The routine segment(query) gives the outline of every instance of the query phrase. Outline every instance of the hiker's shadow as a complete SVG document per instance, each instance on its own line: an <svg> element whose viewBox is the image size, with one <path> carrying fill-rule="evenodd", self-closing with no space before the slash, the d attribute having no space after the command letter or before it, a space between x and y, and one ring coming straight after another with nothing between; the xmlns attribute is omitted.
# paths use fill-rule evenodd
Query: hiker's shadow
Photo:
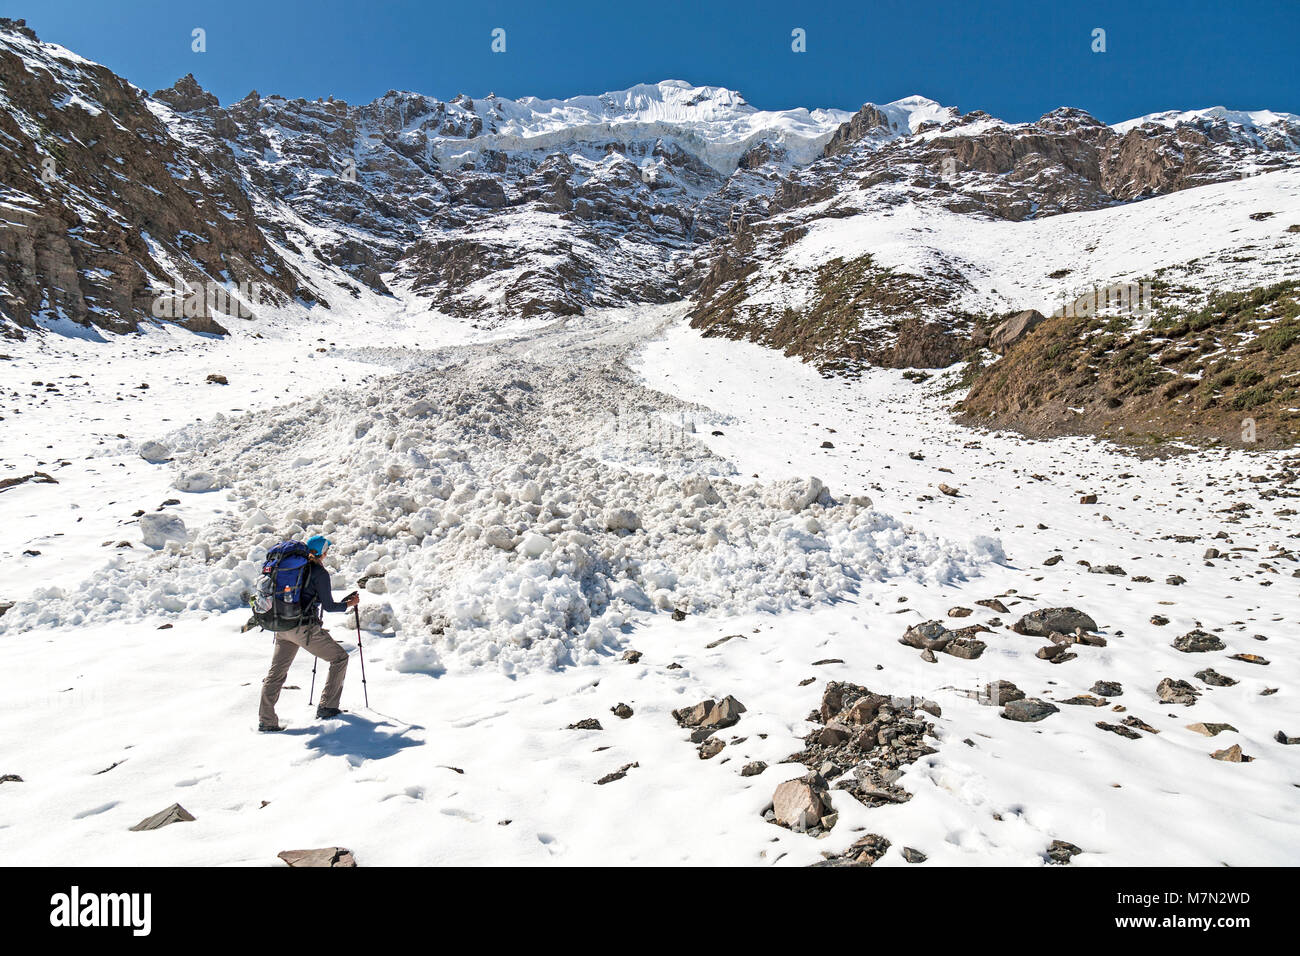
<svg viewBox="0 0 1300 956"><path fill-rule="evenodd" d="M344 714L330 720L327 725L308 727L296 732L308 736L307 747L323 755L345 756L355 765L367 760L377 760L391 756L405 749L423 745L424 741L408 736L409 732L421 728L410 726L400 726L386 720L374 721L352 714Z"/></svg>

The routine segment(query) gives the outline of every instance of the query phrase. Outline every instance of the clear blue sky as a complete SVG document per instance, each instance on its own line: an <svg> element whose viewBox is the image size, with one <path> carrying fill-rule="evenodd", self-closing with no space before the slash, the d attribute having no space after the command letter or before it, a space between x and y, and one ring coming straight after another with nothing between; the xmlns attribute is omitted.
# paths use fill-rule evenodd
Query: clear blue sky
<svg viewBox="0 0 1300 956"><path fill-rule="evenodd" d="M733 2L577 2L407 2L231 0L39 0L26 5L0 0L2 15L25 18L41 37L109 66L142 88L155 90L190 72L226 104L251 90L312 98L329 95L359 104L395 87L448 98L456 94L557 97L610 90L672 77L737 89L761 109L830 106L849 109L918 92L965 111L982 109L1010 121L1030 120L1062 104L1080 107L1109 123L1158 110L1218 105L1300 112L1300 0L1125 0L964 0L859 0L851 3ZM490 33L496 26L506 30L506 53L492 53ZM207 52L191 52L191 30L206 29ZM807 53L791 52L791 30L806 30ZM1106 30L1106 53L1091 52L1093 28Z"/></svg>

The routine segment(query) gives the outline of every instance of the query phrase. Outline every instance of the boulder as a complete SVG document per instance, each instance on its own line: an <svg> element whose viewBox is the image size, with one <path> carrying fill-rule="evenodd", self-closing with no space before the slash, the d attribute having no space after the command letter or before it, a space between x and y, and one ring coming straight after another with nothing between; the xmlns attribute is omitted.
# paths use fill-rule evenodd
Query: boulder
<svg viewBox="0 0 1300 956"><path fill-rule="evenodd" d="M1041 608L1023 615L1013 627L1014 631L1024 635L1048 637L1053 632L1069 633L1080 627L1083 631L1097 631L1097 625L1089 615L1074 608Z"/></svg>
<svg viewBox="0 0 1300 956"><path fill-rule="evenodd" d="M1046 320L1046 316L1036 310L1031 309L1018 313L995 327L989 337L989 347L1000 354L1004 354L1013 345Z"/></svg>
<svg viewBox="0 0 1300 956"><path fill-rule="evenodd" d="M1025 699L1026 694L1013 683L1005 680L996 680L985 685L980 702L995 706L1001 706L1011 702Z"/></svg>
<svg viewBox="0 0 1300 956"><path fill-rule="evenodd" d="M1199 629L1195 629L1173 640L1172 646L1179 651L1186 653L1200 653L1223 650L1227 647L1217 636Z"/></svg>
<svg viewBox="0 0 1300 956"><path fill-rule="evenodd" d="M955 635L940 621L932 620L909 626L900 640L900 643L920 649L934 651L943 649L953 640Z"/></svg>
<svg viewBox="0 0 1300 956"><path fill-rule="evenodd" d="M677 709L672 712L679 725L685 728L700 728L712 731L732 726L739 721L741 715L746 709L742 703L729 695L721 701L706 700L688 708Z"/></svg>
<svg viewBox="0 0 1300 956"><path fill-rule="evenodd" d="M806 830L818 824L822 818L832 811L829 789L824 778L818 774L813 773L782 783L776 789L773 796L773 808L776 823L796 830Z"/></svg>
<svg viewBox="0 0 1300 956"><path fill-rule="evenodd" d="M1054 705L1041 699L1029 698L1024 698L1017 700L1009 701L1004 707L1001 716L1006 719L1021 722L1037 722L1060 710Z"/></svg>
<svg viewBox="0 0 1300 956"><path fill-rule="evenodd" d="M1199 692L1188 682L1166 677L1159 682L1156 689L1156 694L1161 701L1168 704L1193 705L1199 696Z"/></svg>

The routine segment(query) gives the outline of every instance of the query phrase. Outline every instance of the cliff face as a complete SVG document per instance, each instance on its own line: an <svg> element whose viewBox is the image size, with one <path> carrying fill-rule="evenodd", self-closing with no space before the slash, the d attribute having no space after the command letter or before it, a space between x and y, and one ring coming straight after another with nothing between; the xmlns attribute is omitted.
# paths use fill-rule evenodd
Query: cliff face
<svg viewBox="0 0 1300 956"><path fill-rule="evenodd" d="M108 70L33 39L27 32L0 29L0 137L7 147L0 151L0 311L13 329L34 329L40 321L68 320L117 332L130 331L151 314L159 293L178 284L259 287L269 301L286 301L290 295L307 295L284 260L267 241L238 179L210 158L178 141L141 92ZM201 331L219 331L221 315L205 305L179 318ZM239 310L253 312L258 304L250 301Z"/></svg>

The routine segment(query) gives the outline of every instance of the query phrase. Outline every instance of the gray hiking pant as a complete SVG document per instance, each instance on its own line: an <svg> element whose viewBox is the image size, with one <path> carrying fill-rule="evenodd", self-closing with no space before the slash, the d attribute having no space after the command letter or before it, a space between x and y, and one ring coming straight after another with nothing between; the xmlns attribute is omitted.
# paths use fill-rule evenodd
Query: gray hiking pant
<svg viewBox="0 0 1300 956"><path fill-rule="evenodd" d="M305 648L311 654L330 665L318 706L334 708L339 707L348 661L347 653L316 620L295 628L276 633L271 668L263 683L259 711L259 722L263 724L278 725L275 706L299 647Z"/></svg>

